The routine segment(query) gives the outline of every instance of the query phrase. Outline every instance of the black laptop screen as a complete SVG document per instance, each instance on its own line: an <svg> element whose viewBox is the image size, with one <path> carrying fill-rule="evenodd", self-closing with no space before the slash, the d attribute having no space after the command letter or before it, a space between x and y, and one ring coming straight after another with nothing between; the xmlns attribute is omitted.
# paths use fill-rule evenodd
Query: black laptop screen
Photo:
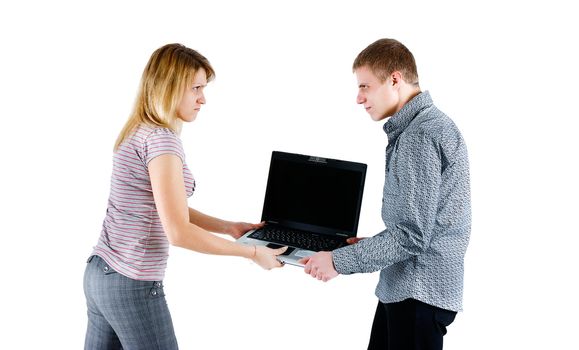
<svg viewBox="0 0 579 350"><path fill-rule="evenodd" d="M339 161L326 160L320 161L308 161L306 155L301 161L272 158L263 214L264 220L282 223L319 227L324 234L325 228L335 231L355 235L357 228L365 174L365 164L363 171L350 169Z"/></svg>

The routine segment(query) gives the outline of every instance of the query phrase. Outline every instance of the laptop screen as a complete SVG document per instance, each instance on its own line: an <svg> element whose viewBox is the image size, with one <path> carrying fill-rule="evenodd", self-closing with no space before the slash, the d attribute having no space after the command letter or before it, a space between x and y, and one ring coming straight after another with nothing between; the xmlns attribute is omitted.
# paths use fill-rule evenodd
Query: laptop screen
<svg viewBox="0 0 579 350"><path fill-rule="evenodd" d="M273 152L270 167L262 220L271 221L300 229L329 234L342 233L352 236L356 235L362 198L366 169L365 164L278 152Z"/></svg>

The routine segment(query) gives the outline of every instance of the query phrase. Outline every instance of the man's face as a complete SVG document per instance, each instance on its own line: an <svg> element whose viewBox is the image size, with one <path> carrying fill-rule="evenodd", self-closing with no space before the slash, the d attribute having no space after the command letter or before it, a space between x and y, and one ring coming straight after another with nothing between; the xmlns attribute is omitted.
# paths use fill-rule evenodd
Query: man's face
<svg viewBox="0 0 579 350"><path fill-rule="evenodd" d="M362 66L355 70L359 89L356 102L363 105L366 110L374 121L379 121L391 116L398 111L399 98L398 91L395 87L391 78L388 78L385 82L381 82L367 66Z"/></svg>

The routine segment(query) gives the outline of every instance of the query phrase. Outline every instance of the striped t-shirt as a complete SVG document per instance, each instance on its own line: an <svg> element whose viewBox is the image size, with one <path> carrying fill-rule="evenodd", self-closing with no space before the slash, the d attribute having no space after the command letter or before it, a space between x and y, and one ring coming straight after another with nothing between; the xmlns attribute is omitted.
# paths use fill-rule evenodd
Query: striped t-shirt
<svg viewBox="0 0 579 350"><path fill-rule="evenodd" d="M185 157L181 141L177 135L169 129L142 125L122 143L114 154L110 193L106 215L99 240L92 253L101 257L115 270L123 275L136 280L157 281L163 280L168 257L169 243L161 223L154 200L147 164L156 157L165 154L175 154L183 161L184 186L188 197L192 195L195 188L195 181L185 162Z"/></svg>

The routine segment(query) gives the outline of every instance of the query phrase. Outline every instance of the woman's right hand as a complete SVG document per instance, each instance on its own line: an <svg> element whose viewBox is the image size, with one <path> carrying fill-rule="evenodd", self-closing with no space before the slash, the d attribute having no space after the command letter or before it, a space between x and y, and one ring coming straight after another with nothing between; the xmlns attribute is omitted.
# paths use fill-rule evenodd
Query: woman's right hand
<svg viewBox="0 0 579 350"><path fill-rule="evenodd" d="M269 270L274 268L278 268L284 266L278 259L277 261L277 256L284 253L287 249L287 247L283 247L276 249L272 249L265 246L256 246L255 255L250 259L253 261L264 269Z"/></svg>

